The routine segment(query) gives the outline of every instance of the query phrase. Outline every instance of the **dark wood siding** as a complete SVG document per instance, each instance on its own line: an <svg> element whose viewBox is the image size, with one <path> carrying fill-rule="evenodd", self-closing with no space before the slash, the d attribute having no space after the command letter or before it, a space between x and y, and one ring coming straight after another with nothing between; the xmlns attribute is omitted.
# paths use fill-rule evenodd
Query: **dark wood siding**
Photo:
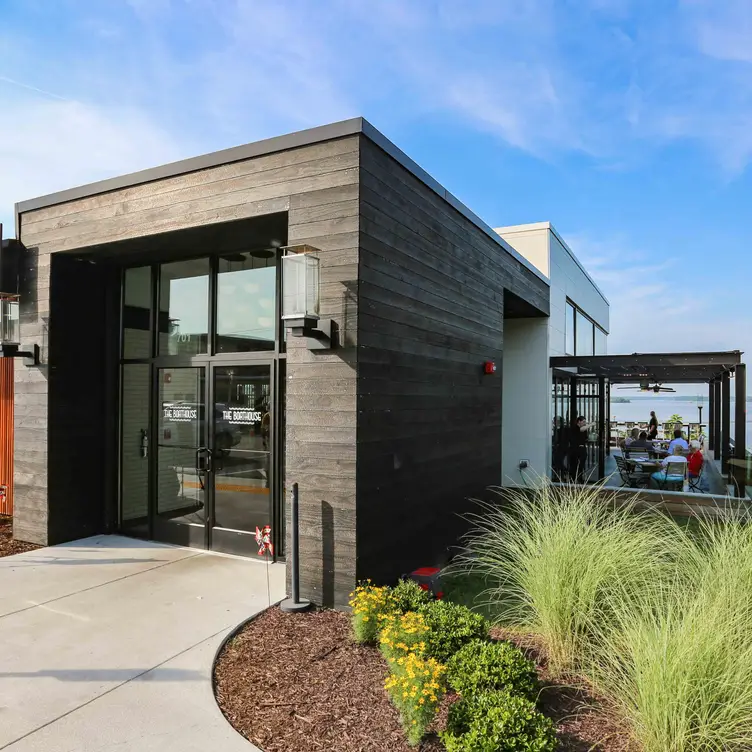
<svg viewBox="0 0 752 752"><path fill-rule="evenodd" d="M468 498L481 496L487 486L501 483L501 425L504 295L506 289L547 313L548 287L479 228L365 137L361 147L359 328L358 333L358 496L357 519L358 575L387 580L418 566L441 560L464 524L458 515L469 509ZM494 361L499 369L495 375L483 375L484 361Z"/></svg>
<svg viewBox="0 0 752 752"><path fill-rule="evenodd" d="M359 136L350 136L94 195L26 212L20 216L20 238L27 248L22 296L21 327L23 341L42 346L42 367L16 369L16 514L15 529L20 538L43 544L60 539L55 516L69 507L62 488L85 460L59 445L72 428L77 396L68 409L59 404L68 389L77 389L63 372L51 377L47 365L66 355L62 320L70 306L68 323L84 310L59 289L63 277L55 273L53 299L58 296L50 323L50 259L59 252L98 247L118 241L288 211L288 243L307 243L321 250L322 316L334 319L342 346L335 352L312 353L299 342L291 341L288 350L287 385L286 479L301 485L301 545L303 594L322 603L344 605L355 578L355 481L357 290L359 227ZM92 525L107 529L107 520L96 510ZM85 342L95 358L99 341ZM64 473L60 462L66 457L72 464ZM109 264L117 261L108 245ZM75 536L80 527L73 525L68 533ZM49 329L58 340L51 343Z"/></svg>

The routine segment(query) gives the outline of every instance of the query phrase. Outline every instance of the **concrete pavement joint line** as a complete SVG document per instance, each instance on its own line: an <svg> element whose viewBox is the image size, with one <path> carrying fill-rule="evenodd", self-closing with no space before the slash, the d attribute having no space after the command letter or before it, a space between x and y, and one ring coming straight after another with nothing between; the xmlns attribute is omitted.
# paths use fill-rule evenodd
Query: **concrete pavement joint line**
<svg viewBox="0 0 752 752"><path fill-rule="evenodd" d="M4 750L72 714L104 697L131 682L149 673L158 669L176 658L208 641L233 628L234 623L224 627L216 632L201 639L196 643L167 658L161 662L124 681L64 713L44 723L38 727L1 746L0 750ZM213 662L210 671L213 671Z"/></svg>
<svg viewBox="0 0 752 752"><path fill-rule="evenodd" d="M29 606L4 614L0 615L0 619L30 610L42 607L55 602L61 600L117 582L155 570L169 565L188 560L205 554L201 552L193 555L186 556L135 572L95 585L76 591L39 603L35 603Z"/></svg>

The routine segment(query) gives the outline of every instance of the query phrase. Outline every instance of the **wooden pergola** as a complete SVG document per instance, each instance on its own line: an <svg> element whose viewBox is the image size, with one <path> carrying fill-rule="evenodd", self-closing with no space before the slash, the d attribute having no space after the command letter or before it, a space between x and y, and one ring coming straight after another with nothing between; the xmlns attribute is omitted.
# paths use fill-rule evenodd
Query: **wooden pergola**
<svg viewBox="0 0 752 752"><path fill-rule="evenodd" d="M550 367L569 374L575 382L581 379L597 379L599 383L600 411L600 438L604 441L607 417L606 391L613 384L665 383L688 384L707 383L709 392L708 447L721 462L722 473L728 473L730 467L737 488L743 489L746 481L746 365L741 361L742 351L675 353L638 353L618 355L584 356L555 356L550 359ZM731 429L731 406L732 380L735 400L735 416L733 437ZM600 464L604 462L605 447L601 447ZM572 389L572 400L576 400L576 389ZM570 414L576 415L576 401Z"/></svg>

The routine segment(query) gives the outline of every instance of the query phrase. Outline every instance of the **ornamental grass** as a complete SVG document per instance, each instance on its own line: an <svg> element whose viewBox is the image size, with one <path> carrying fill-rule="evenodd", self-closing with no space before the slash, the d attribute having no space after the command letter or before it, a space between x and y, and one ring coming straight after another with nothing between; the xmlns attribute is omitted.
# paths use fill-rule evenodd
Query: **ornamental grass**
<svg viewBox="0 0 752 752"><path fill-rule="evenodd" d="M616 606L622 611L642 602L652 590L671 580L676 567L677 547L673 534L677 526L663 515L640 512L630 503L617 507L602 500L600 487L568 486L561 488L543 484L531 491L500 491L498 504L482 504L481 512L471 516L473 528L465 541L465 548L455 568L488 583L483 598L499 623L539 634L545 644L552 676L562 676L583 667L594 626L610 622Z"/></svg>
<svg viewBox="0 0 752 752"><path fill-rule="evenodd" d="M627 722L637 746L646 752L733 752L752 749L752 547L752 527L748 513L726 513L719 522L701 522L694 534L676 538L686 548L681 570L668 588L656 589L640 603L615 609L616 619L597 627L596 651L588 673L601 689L614 699Z"/></svg>

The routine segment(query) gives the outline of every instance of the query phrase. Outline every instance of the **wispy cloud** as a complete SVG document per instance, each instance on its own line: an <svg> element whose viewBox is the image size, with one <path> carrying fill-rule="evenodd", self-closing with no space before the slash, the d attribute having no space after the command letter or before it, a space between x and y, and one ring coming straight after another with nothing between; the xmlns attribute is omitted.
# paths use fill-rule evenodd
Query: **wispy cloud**
<svg viewBox="0 0 752 752"><path fill-rule="evenodd" d="M0 118L0 170L5 177L0 182L0 220L7 227L13 227L13 204L17 201L99 179L150 166L183 156L190 151L140 112L126 108L102 108L74 101L19 98L14 101L12 118Z"/></svg>
<svg viewBox="0 0 752 752"><path fill-rule="evenodd" d="M32 85L18 81L8 77L0 75L0 82L8 84L48 97L64 101L68 101L66 97L60 95Z"/></svg>

